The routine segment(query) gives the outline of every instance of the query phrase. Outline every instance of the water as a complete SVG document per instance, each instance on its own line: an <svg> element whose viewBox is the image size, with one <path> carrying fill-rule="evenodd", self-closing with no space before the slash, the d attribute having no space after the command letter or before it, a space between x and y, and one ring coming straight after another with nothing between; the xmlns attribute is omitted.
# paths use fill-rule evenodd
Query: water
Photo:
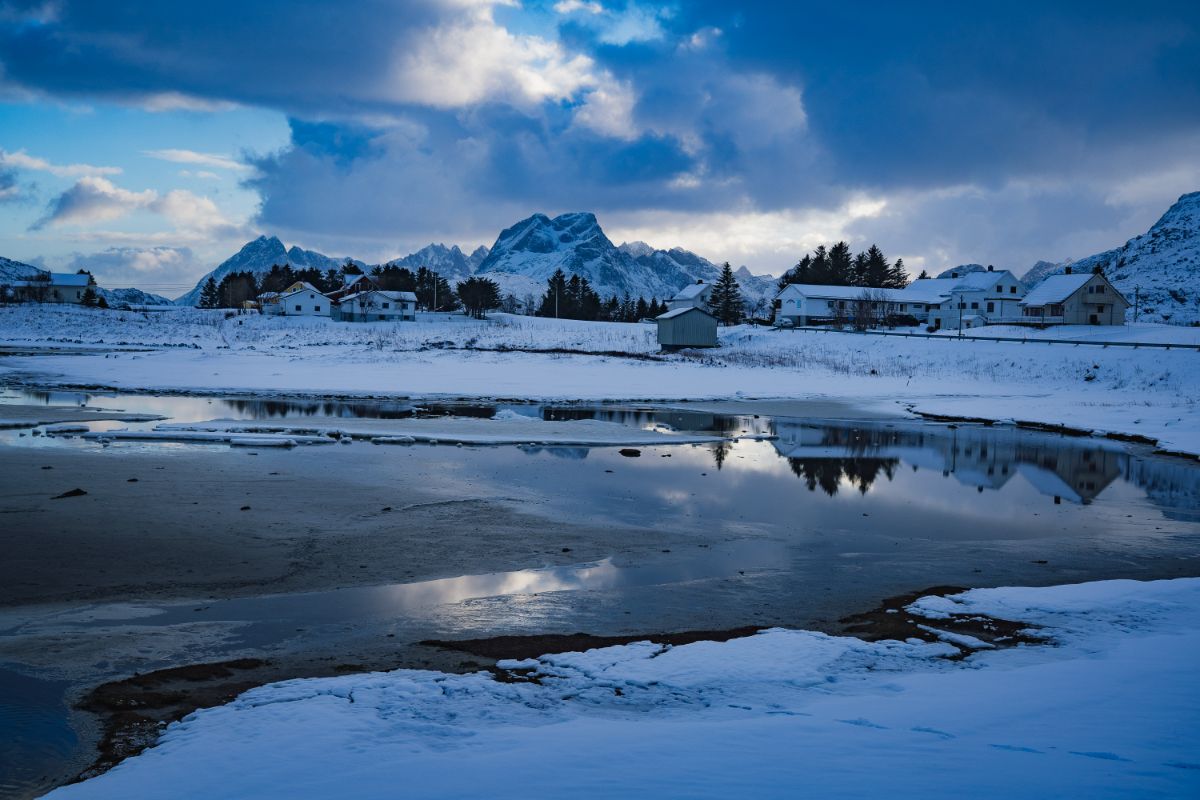
<svg viewBox="0 0 1200 800"><path fill-rule="evenodd" d="M10 660L18 642L56 636L71 642L96 642L104 656L80 660L72 683L33 680L33 659L0 674L0 786L25 793L79 752L62 703L64 689L148 669L249 655L297 652L379 655L377 642L522 633L619 632L727 628L751 624L828 627L841 613L869 608L881 597L934 585L1046 584L1116 577L1153 578L1200 573L1200 466L1113 442L1001 427L953 426L910 420L836 420L636 405L438 404L405 401L217 398L7 390L0 403L79 405L165 415L177 423L223 418L255 420L330 417L389 419L438 416L490 418L504 411L547 420L599 419L643 430L701 432L727 437L716 444L641 447L639 457L625 457L614 447L325 447L270 455L301 479L363 471L387 476L397 487L415 481L450 504L466 496L498 499L555 525L564 519L612 530L607 557L557 566L536 560L523 569L492 573L458 561L445 578L337 590L162 603L88 604L36 613L14 608L0 613L0 657ZM102 452L115 459L133 450L209 452L211 459L242 457L219 446L121 442ZM11 430L0 435L0 446L102 449L95 441L62 437L20 438ZM669 536L671 546L648 552L627 531ZM396 509L397 536L421 534L403 531L405 509ZM43 655L45 667L65 672L67 664ZM740 434L768 435L770 440L736 440ZM135 427L130 423L96 423L92 426Z"/></svg>

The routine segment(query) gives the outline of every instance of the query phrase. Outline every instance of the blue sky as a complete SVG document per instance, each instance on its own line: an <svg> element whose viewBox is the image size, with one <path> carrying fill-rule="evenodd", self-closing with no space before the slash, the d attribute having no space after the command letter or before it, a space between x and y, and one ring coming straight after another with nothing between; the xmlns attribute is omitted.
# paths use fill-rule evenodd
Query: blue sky
<svg viewBox="0 0 1200 800"><path fill-rule="evenodd" d="M1036 260L1087 256L1145 230L1180 193L1200 189L1200 14L1193 3L665 3L584 0L514 3L483 0L375 0L347 5L312 0L180 3L0 0L0 254L57 268L91 267L107 286L131 284L173 295L257 233L277 234L287 243L372 260L402 255L432 241L489 246L499 229L535 212L595 211L610 237L686 248L759 271L780 272L818 243L844 238L861 247L873 241L917 269L977 261L1024 271Z"/></svg>

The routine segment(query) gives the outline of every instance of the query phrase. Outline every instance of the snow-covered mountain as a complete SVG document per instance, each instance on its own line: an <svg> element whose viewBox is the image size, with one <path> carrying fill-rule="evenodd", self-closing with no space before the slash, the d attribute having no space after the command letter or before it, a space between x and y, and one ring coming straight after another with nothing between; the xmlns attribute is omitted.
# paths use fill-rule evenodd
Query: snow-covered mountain
<svg viewBox="0 0 1200 800"><path fill-rule="evenodd" d="M441 243L428 245L412 254L386 262L387 264L406 268L414 272L422 266L427 267L438 273L452 284L471 276L488 255L488 249L481 246L468 256L456 245L449 247Z"/></svg>
<svg viewBox="0 0 1200 800"><path fill-rule="evenodd" d="M0 283L9 281L24 280L46 271L37 267L10 259L2 257L0 257Z"/></svg>
<svg viewBox="0 0 1200 800"><path fill-rule="evenodd" d="M1131 239L1122 246L1078 260L1053 263L1039 260L1022 278L1027 285L1033 285L1050 275L1062 273L1069 266L1076 272L1089 272L1099 265L1108 278L1131 303L1139 296L1139 321L1169 322L1179 324L1193 324L1200 321L1200 192L1193 192L1180 197L1147 233Z"/></svg>
<svg viewBox="0 0 1200 800"><path fill-rule="evenodd" d="M561 215L552 219L542 214L536 214L502 231L476 274L496 281L505 293L540 296L544 292L547 279L557 270L585 277L602 298L613 295L665 299L673 295L682 287L698 280L715 281L721 269L708 260L680 248L656 250L643 242L624 243L619 248L610 241L592 213L578 212ZM753 276L743 268L738 274L744 294L754 300L771 291L774 278Z"/></svg>
<svg viewBox="0 0 1200 800"><path fill-rule="evenodd" d="M109 306L114 308L122 306L142 306L171 305L172 301L165 297L134 288L101 289L98 291L104 296Z"/></svg>
<svg viewBox="0 0 1200 800"><path fill-rule="evenodd" d="M538 213L501 232L492 248L479 247L468 255L459 247L433 243L411 254L384 263L414 270L427 265L453 284L475 274L495 280L506 294L542 296L548 278L558 269L585 277L602 297L626 295L664 300L695 280L716 281L721 267L685 249L656 250L643 242L626 243L617 248L607 237L592 213L565 214L553 219ZM212 276L218 281L231 272L250 271L261 277L275 264L289 264L299 268L336 269L346 261L294 246L287 250L277 237L260 236L199 280L195 287L176 301L179 305L196 305L205 282ZM772 296L776 279L770 276L754 276L743 266L735 272L745 297L751 301ZM372 265L354 259L355 263L369 272Z"/></svg>
<svg viewBox="0 0 1200 800"><path fill-rule="evenodd" d="M952 275L963 276L972 273L986 271L987 268L984 265L972 263L973 264L964 264L949 268L938 274L935 278L940 279L950 278Z"/></svg>

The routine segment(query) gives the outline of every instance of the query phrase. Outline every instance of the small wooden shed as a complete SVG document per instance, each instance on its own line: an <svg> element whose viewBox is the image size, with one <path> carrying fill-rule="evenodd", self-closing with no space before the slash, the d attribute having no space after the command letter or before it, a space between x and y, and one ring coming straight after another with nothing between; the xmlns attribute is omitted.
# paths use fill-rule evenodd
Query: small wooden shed
<svg viewBox="0 0 1200 800"><path fill-rule="evenodd" d="M696 307L686 307L669 311L656 318L658 329L658 341L663 350L699 347L717 347L717 319L706 310Z"/></svg>

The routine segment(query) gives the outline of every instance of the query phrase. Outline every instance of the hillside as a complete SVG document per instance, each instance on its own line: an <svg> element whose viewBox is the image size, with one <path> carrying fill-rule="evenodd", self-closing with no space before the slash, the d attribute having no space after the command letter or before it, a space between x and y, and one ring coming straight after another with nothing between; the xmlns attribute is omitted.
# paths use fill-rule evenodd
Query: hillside
<svg viewBox="0 0 1200 800"><path fill-rule="evenodd" d="M1200 324L1200 192L1193 192L1180 197L1147 233L1130 239L1122 246L1078 260L1055 263L1040 261L1023 277L1027 285L1033 285L1050 275L1062 273L1069 266L1076 271L1090 271L1097 265L1132 304L1138 297L1139 321L1184 324Z"/></svg>

